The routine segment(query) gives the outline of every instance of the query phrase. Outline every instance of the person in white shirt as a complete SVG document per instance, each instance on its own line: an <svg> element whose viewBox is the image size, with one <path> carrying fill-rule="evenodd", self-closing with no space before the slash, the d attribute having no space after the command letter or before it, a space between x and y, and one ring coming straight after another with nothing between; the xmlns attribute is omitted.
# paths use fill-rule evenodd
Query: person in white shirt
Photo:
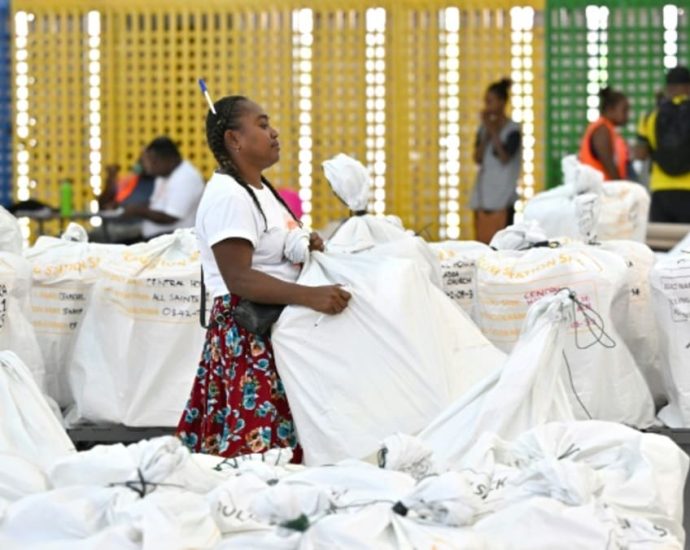
<svg viewBox="0 0 690 550"><path fill-rule="evenodd" d="M242 96L229 96L215 103L206 120L207 141L220 167L207 184L197 212L196 227L204 278L214 300L201 361L195 375L191 394L177 428L177 436L193 451L230 457L242 454L264 452L274 447L289 447L294 450L293 461L300 461L301 455L286 395L276 368L269 334L256 334L239 312L245 304L302 305L326 314L337 314L346 308L351 295L337 285L311 287L295 284L301 268L285 257L293 237L309 238L309 250L323 250L323 243L319 235L302 235L299 221L262 173L279 160L278 132L270 125L268 116L259 105Z"/></svg>
<svg viewBox="0 0 690 550"><path fill-rule="evenodd" d="M144 239L149 239L165 233L170 233L177 229L194 227L197 208L204 190L204 180L198 170L190 163L183 159L175 143L169 137L157 137L145 149L142 156L142 164L146 172L156 177L154 188L148 205L138 204L125 207L125 216L143 218L141 231Z"/></svg>

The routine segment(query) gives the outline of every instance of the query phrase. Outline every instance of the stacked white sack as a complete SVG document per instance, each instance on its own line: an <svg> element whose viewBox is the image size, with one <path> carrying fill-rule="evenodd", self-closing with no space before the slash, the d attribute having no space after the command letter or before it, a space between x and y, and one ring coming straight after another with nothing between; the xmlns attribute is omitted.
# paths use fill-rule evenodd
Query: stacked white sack
<svg viewBox="0 0 690 550"><path fill-rule="evenodd" d="M0 417L2 421L0 428L0 453L6 460L9 456L24 460L44 468L49 466L54 460L74 452L74 447L36 383L31 371L16 354L10 351L0 351ZM11 478L9 470L2 473Z"/></svg>
<svg viewBox="0 0 690 550"><path fill-rule="evenodd" d="M434 243L430 243L430 247L436 252L441 268L441 273L444 291L448 297L455 301L472 319L476 319L476 263L481 256L491 251L490 246L474 241L445 241Z"/></svg>
<svg viewBox="0 0 690 550"><path fill-rule="evenodd" d="M151 241L124 248L118 255L100 268L101 275L93 287L90 300L76 336L69 382L75 397L75 407L68 417L71 422L82 421L122 423L129 426L175 426L184 407L202 347L204 332L199 323L200 293L200 271L199 254L194 233L190 230L178 230L173 234L161 236Z"/></svg>
<svg viewBox="0 0 690 550"><path fill-rule="evenodd" d="M517 341L523 321L531 304L562 289L574 290L579 302L572 307L577 314L566 339L565 353L572 372L572 384L579 398L572 402L577 418L615 421L638 427L648 427L654 420L654 404L649 388L628 348L618 332L612 318L613 302L628 291L628 267L620 256L597 247L575 242L552 242L545 246L533 246L544 243L544 236L536 225L524 224L511 227L497 234L492 243L498 250L479 259L477 273L479 325L486 336L500 348L509 352Z"/></svg>
<svg viewBox="0 0 690 550"><path fill-rule="evenodd" d="M567 335L575 317L576 294L563 290L554 295L545 297L530 307L520 338L503 367L484 379L448 408L418 435L419 439L434 451L434 457L447 467L457 464L484 433L493 433L505 439L513 439L531 428L555 421L571 421L576 418L571 402L577 398L570 383L570 367L564 357Z"/></svg>
<svg viewBox="0 0 690 550"><path fill-rule="evenodd" d="M690 359L690 252L680 252L674 255L665 257L657 262L652 271L651 279L654 310L659 329L661 364L665 388L669 399L669 405L660 411L659 418L668 426L672 428L690 427L690 371L688 367Z"/></svg>
<svg viewBox="0 0 690 550"><path fill-rule="evenodd" d="M89 243L87 235L81 226L71 223L62 238L42 236L24 254L31 265L33 280L31 296L31 320L37 335L46 370L46 393L64 408L73 404L74 400L69 383L69 374L73 359L72 350L77 332L86 310L93 285L99 279L101 264L107 264L125 248L121 245L116 245Z"/></svg>
<svg viewBox="0 0 690 550"><path fill-rule="evenodd" d="M8 252L21 256L23 240L20 227L18 221L14 216L0 205L0 252Z"/></svg>
<svg viewBox="0 0 690 550"><path fill-rule="evenodd" d="M637 183L625 181L616 181L604 182L603 175L592 167L582 164L573 155L563 158L562 164L564 179L563 185L538 194L525 204L524 221L537 221L544 229L548 238L570 237L574 238L607 240L612 239L634 240L638 242L645 242L650 201L649 195L645 189Z"/></svg>
<svg viewBox="0 0 690 550"><path fill-rule="evenodd" d="M44 392L46 385L46 376L44 364L36 334L30 320L30 296L32 280L30 264L20 255L10 252L0 252L0 350L10 350L15 352L29 368L40 390Z"/></svg>

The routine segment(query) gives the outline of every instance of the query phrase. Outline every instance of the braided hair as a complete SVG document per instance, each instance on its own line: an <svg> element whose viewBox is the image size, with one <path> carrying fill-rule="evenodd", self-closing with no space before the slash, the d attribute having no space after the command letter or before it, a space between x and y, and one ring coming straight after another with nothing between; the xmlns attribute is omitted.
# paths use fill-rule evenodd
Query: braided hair
<svg viewBox="0 0 690 550"><path fill-rule="evenodd" d="M206 119L206 134L208 144L219 166L219 172L229 175L248 192L264 221L266 231L268 227L267 218L253 189L243 178L227 149L225 143L225 134L227 130L237 130L241 129L240 117L244 114L247 104L250 100L244 96L226 96L214 104L216 114L209 110ZM269 181L262 174L261 178L262 184L266 186L297 223L301 226L301 223L284 200Z"/></svg>

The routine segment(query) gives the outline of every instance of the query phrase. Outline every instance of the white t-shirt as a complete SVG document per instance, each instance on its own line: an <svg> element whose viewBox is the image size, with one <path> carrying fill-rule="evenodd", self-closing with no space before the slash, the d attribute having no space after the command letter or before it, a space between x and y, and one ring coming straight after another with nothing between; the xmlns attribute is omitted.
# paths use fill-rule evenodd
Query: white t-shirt
<svg viewBox="0 0 690 550"><path fill-rule="evenodd" d="M194 226L195 218L198 205L204 190L204 179L196 168L184 159L168 177L160 177L156 178L153 192L149 201L149 208L177 218L179 220L172 224L158 224L146 219L142 224L142 234L145 239L164 233L169 233L181 228L189 228Z"/></svg>
<svg viewBox="0 0 690 550"><path fill-rule="evenodd" d="M246 189L228 175L215 173L207 184L197 212L196 223L196 232L199 243L205 283L213 297L228 294L228 290L222 278L211 249L217 243L229 238L240 238L249 241L254 248L252 263L253 268L285 281L295 282L300 272L300 266L292 263L283 255L287 233L297 227L297 223L266 186L261 189L252 188L266 216L266 222Z"/></svg>

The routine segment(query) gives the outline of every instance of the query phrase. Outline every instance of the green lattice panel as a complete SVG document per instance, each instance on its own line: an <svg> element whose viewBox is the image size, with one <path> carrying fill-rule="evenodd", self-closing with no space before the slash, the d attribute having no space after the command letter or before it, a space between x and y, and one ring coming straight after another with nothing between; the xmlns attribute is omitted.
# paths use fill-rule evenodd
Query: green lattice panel
<svg viewBox="0 0 690 550"><path fill-rule="evenodd" d="M621 90L629 97L631 104L631 114L628 125L624 130L623 134L630 143L634 138L639 118L651 110L654 106L656 92L662 89L665 71L663 62L664 50L663 5L653 7L615 7L610 9L608 38L609 84L613 87Z"/></svg>
<svg viewBox="0 0 690 550"><path fill-rule="evenodd" d="M608 84L627 93L632 103L630 123L624 130L625 137L632 142L639 117L653 108L655 93L664 87L665 32L663 10L667 2L648 0L601 2L595 5L608 7L609 11L606 31L601 31L593 38L587 26L586 8L594 3L580 0L553 0L547 3L546 17L547 27L547 186L557 185L561 181L560 162L563 156L576 152L587 121L588 44L607 45L603 69L608 77ZM690 15L686 7L679 15L677 28L678 62L688 64L690 47ZM683 4L675 3L681 9Z"/></svg>
<svg viewBox="0 0 690 550"><path fill-rule="evenodd" d="M587 70L587 31L585 9L553 6L547 8L546 18L547 68L546 82L547 90L547 121L546 188L560 183L560 164L562 157L576 151L583 126L586 122Z"/></svg>

